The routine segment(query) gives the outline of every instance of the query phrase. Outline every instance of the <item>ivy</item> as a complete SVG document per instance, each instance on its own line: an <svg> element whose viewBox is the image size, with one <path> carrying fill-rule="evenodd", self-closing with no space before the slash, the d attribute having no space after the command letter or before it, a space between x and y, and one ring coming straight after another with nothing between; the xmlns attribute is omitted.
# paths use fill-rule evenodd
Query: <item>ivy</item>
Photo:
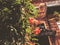
<svg viewBox="0 0 60 45"><path fill-rule="evenodd" d="M33 30L31 29L31 27L30 28L29 17L36 17L38 11L36 9L33 4L31 3L32 0L0 0L1 3L0 3L1 7L0 7L0 32L2 33L0 35L1 36L0 38L2 39L0 39L1 42L0 43L3 42L3 44L2 45L8 45L8 43L7 42L9 42L9 45L16 45L16 44L18 45L19 44L19 45L23 45L27 42L26 40L27 37L25 38L26 34L30 35L28 37L30 37L29 39L29 41L31 41L30 39L31 39L32 32ZM5 42L6 44L4 44ZM17 44L17 43L19 43ZM4 32L5 32L5 33ZM4 36L4 37L3 36ZM3 37L3 38L2 38ZM2 41L1 40L2 40ZM20 44L19 44L20 43Z"/></svg>

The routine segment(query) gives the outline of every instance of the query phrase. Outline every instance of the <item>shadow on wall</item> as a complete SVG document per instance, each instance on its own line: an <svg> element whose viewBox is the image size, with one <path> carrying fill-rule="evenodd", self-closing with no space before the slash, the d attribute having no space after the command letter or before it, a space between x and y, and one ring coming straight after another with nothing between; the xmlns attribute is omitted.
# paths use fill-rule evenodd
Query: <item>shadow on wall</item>
<svg viewBox="0 0 60 45"><path fill-rule="evenodd" d="M55 6L51 7L47 7L47 15L55 13L53 12L55 11L60 12L60 6Z"/></svg>

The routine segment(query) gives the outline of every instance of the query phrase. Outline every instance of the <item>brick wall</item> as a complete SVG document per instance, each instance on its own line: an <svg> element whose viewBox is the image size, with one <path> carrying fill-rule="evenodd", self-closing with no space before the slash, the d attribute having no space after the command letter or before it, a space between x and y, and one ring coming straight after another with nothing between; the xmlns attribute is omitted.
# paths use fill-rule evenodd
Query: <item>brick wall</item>
<svg viewBox="0 0 60 45"><path fill-rule="evenodd" d="M59 30L58 26L55 19L53 19L49 21L51 26L51 29L54 30Z"/></svg>
<svg viewBox="0 0 60 45"><path fill-rule="evenodd" d="M50 26L51 29L55 31L56 31L55 41L55 45L60 45L60 32L57 24L55 19L53 18L49 20ZM49 24L47 24L47 21L46 23L47 25L46 25L48 28L49 30Z"/></svg>
<svg viewBox="0 0 60 45"><path fill-rule="evenodd" d="M50 28L53 30L58 31L56 34L57 35L55 41L55 45L60 45L60 35L58 34L60 34L58 26L55 19L49 19L49 22L51 26ZM35 2L37 3L33 2L33 4L37 7L39 7L40 2ZM49 29L49 25L46 20L46 25L47 29ZM47 18L49 18L48 16Z"/></svg>

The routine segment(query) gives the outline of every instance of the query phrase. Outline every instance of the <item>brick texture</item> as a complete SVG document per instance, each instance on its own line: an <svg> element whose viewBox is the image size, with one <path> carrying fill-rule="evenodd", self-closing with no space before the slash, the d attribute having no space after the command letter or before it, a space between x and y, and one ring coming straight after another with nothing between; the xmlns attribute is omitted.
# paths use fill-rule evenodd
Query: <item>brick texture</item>
<svg viewBox="0 0 60 45"><path fill-rule="evenodd" d="M48 22L44 19L45 22L46 24L47 29L51 29L55 31L58 31L56 34L56 36L55 36L55 45L60 45L60 35L59 34L60 34L58 26L55 19L49 20L50 26L49 25ZM40 2L35 2L35 1L33 3L36 7L39 7ZM52 41L51 38L49 40L51 40ZM52 45L51 43L50 45ZM49 18L49 17L46 17ZM38 9L39 10L39 9ZM43 20L43 19L42 19ZM50 27L50 28L49 28Z"/></svg>

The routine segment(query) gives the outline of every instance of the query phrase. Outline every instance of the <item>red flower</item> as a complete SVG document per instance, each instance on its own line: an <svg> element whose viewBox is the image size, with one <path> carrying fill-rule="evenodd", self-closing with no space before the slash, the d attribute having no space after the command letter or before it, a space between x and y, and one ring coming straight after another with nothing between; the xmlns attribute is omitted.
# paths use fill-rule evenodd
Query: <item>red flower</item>
<svg viewBox="0 0 60 45"><path fill-rule="evenodd" d="M30 24L36 24L36 25L40 24L40 21L39 21L35 19L30 17L29 20Z"/></svg>
<svg viewBox="0 0 60 45"><path fill-rule="evenodd" d="M29 18L29 20L30 24L34 24L34 18Z"/></svg>
<svg viewBox="0 0 60 45"><path fill-rule="evenodd" d="M39 28L37 28L34 30L34 34L38 35L41 31Z"/></svg>

